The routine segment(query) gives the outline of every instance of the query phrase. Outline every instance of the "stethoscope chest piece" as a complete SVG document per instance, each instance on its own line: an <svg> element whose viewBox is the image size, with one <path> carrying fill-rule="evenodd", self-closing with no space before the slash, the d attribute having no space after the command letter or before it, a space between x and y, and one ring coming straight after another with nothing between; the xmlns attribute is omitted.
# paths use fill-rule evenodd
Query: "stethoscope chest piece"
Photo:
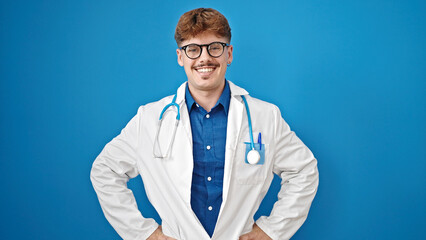
<svg viewBox="0 0 426 240"><path fill-rule="evenodd" d="M260 155L258 151L253 149L249 151L247 155L247 159L248 163L252 164L253 165L258 163L260 159Z"/></svg>

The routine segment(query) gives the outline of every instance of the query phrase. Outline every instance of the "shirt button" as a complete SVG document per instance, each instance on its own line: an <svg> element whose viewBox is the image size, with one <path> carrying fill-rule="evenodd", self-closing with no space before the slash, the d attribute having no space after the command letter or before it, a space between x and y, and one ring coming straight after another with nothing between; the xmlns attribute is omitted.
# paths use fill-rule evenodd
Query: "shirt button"
<svg viewBox="0 0 426 240"><path fill-rule="evenodd" d="M208 209L210 211L212 211L212 206L209 206Z"/></svg>
<svg viewBox="0 0 426 240"><path fill-rule="evenodd" d="M206 147L207 150L210 150L211 148L210 144L209 146L208 144Z"/></svg>
<svg viewBox="0 0 426 240"><path fill-rule="evenodd" d="M196 107L199 107L199 104L196 104Z"/></svg>
<svg viewBox="0 0 426 240"><path fill-rule="evenodd" d="M207 180L210 181L213 179L209 176L208 178L207 176Z"/></svg>
<svg viewBox="0 0 426 240"><path fill-rule="evenodd" d="M210 115L208 114L207 113L206 118L210 118Z"/></svg>

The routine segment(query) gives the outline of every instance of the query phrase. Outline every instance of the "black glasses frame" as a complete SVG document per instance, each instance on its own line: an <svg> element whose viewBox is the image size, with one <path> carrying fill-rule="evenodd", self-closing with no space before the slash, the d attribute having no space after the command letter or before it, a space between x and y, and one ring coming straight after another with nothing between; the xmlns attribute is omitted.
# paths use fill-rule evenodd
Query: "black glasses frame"
<svg viewBox="0 0 426 240"><path fill-rule="evenodd" d="M211 57L216 58L220 57L223 53L225 49L225 47L230 46L229 44L221 42L213 42L209 44L198 45L200 44L189 44L181 47L178 49L184 50L185 53L188 58L192 59L196 59L200 57L202 53L204 45L205 47L206 45L207 51L208 53ZM211 55L210 50L209 50L211 45L213 44L217 44L217 43L221 44L223 46L222 53L220 55L216 56ZM199 55L196 57L189 57L186 51L186 50L188 46L197 46L201 49Z"/></svg>

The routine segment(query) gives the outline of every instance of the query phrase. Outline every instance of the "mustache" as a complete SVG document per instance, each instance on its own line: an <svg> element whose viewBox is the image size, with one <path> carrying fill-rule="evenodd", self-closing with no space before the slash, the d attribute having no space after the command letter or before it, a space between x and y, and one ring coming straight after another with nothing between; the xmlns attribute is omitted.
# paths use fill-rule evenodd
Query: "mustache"
<svg viewBox="0 0 426 240"><path fill-rule="evenodd" d="M210 63L205 63L207 64L202 64L196 65L192 68L196 68L209 67L218 67L219 65L220 64Z"/></svg>

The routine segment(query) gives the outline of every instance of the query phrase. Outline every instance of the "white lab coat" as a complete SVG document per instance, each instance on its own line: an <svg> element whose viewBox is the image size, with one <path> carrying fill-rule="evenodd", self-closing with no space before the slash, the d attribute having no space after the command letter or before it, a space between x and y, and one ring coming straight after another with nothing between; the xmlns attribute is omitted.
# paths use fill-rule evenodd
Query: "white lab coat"
<svg viewBox="0 0 426 240"><path fill-rule="evenodd" d="M238 239L241 235L250 231L254 223L253 217L270 186L274 173L282 177L282 185L278 198L269 217L263 216L256 221L257 225L273 239L288 239L296 232L306 219L311 203L317 191L318 181L317 162L312 153L292 131L282 117L279 110L275 105L250 97L245 90L229 82L231 97L228 118L223 186L223 200L214 233L211 239L220 240ZM170 158L165 159L155 158L153 154L153 144L157 131L159 115L164 107L172 101L173 95L140 107L138 112L117 137L107 144L94 162L91 171L91 180L106 218L123 239L147 239L159 225L154 220L144 218L139 211L132 191L127 188L127 181L131 178L141 175L148 198L157 211L162 220L162 231L168 236L183 240L202 240L210 238L192 210L190 202L193 165L193 156L191 127L185 99L186 82L178 88L176 103L180 105L181 118L171 150ZM255 143L258 133L262 132L262 141L265 145L265 165L250 165L245 163L245 142L250 142L247 114L241 95L245 95L250 109ZM164 118L163 127L173 129L176 114Z"/></svg>

